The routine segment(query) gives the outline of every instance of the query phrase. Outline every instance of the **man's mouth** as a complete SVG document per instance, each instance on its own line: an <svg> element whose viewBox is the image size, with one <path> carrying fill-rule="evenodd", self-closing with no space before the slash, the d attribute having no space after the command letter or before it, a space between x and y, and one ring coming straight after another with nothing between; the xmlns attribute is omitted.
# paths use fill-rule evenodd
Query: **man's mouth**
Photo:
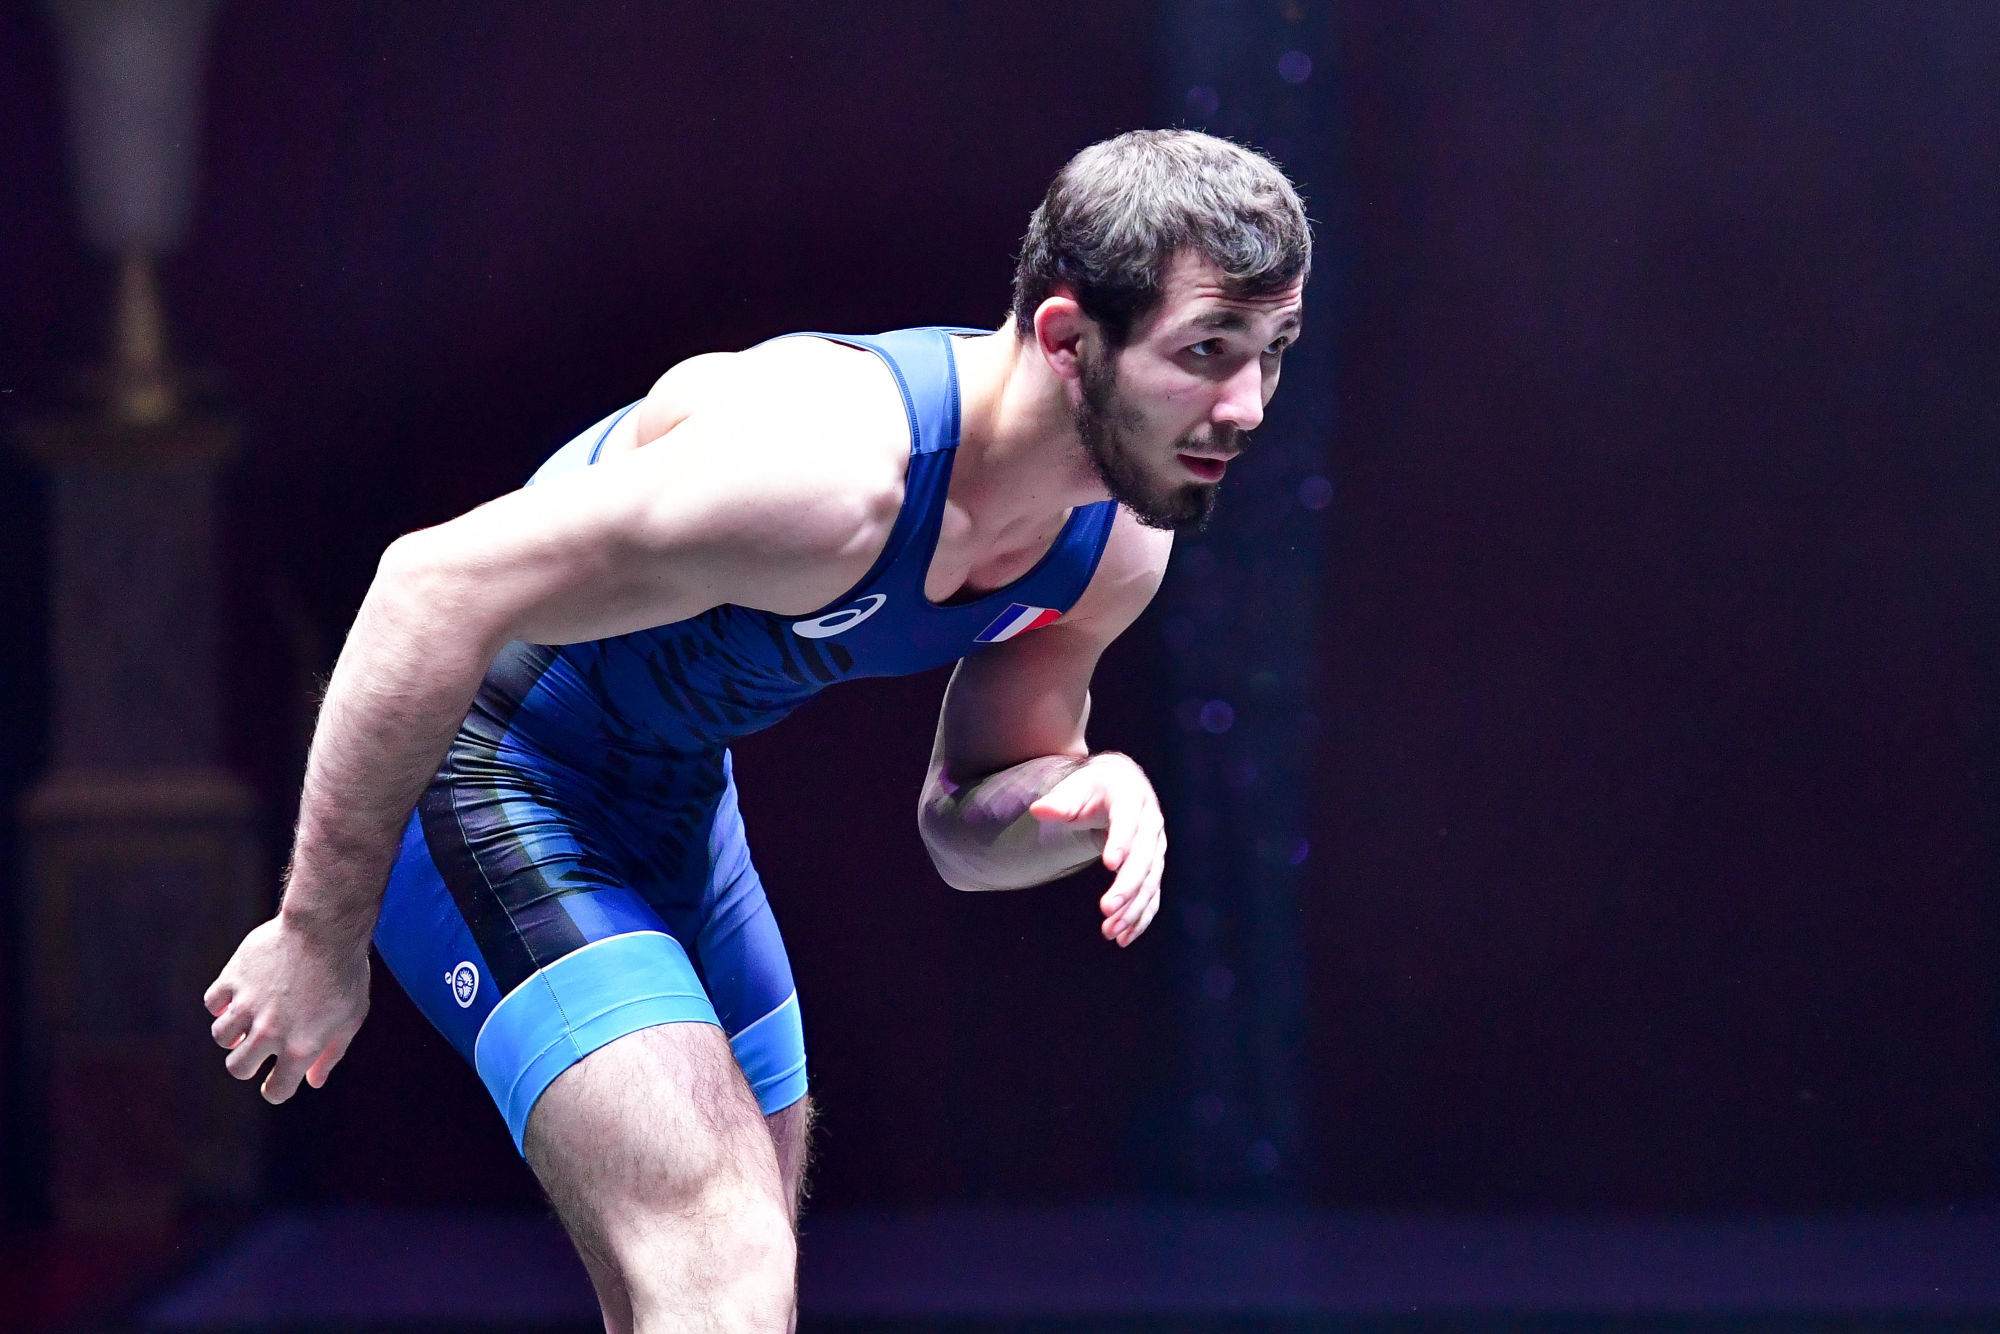
<svg viewBox="0 0 2000 1334"><path fill-rule="evenodd" d="M1212 458L1181 452L1178 456L1185 467L1204 483L1218 483L1224 476L1228 460L1219 458Z"/></svg>

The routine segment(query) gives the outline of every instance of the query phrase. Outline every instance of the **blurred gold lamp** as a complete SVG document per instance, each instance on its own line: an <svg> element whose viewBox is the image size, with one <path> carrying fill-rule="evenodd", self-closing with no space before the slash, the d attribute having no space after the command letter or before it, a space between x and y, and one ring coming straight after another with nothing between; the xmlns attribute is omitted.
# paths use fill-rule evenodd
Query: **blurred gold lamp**
<svg viewBox="0 0 2000 1334"><path fill-rule="evenodd" d="M85 234L95 247L118 261L118 276L105 397L112 417L125 425L155 425L177 415L181 388L170 360L155 267L157 257L178 245L187 231L193 201L206 42L218 0L44 0L59 34L69 114L75 187Z"/></svg>

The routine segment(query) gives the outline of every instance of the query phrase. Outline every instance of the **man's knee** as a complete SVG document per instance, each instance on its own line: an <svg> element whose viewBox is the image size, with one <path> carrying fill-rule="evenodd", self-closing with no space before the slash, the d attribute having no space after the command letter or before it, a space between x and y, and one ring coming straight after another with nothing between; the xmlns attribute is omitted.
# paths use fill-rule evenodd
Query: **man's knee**
<svg viewBox="0 0 2000 1334"><path fill-rule="evenodd" d="M724 1221L717 1237L716 1254L735 1258L742 1275L764 1281L789 1292L793 1283L796 1261L796 1244L790 1215L784 1201L765 1192L745 1193L729 1195L719 1216Z"/></svg>
<svg viewBox="0 0 2000 1334"><path fill-rule="evenodd" d="M733 1274L783 1269L788 1285L791 1250L788 1203L770 1135L719 1031L705 1025L676 1025L637 1032L593 1053L554 1081L527 1122L526 1155L567 1226L588 1246L628 1279L679 1273L684 1281L717 1261Z"/></svg>
<svg viewBox="0 0 2000 1334"><path fill-rule="evenodd" d="M775 1313L789 1312L795 1288L796 1245L788 1209L767 1189L746 1189L740 1182L719 1180L702 1189L695 1198L667 1202L624 1218L609 1239L614 1264L641 1310L661 1307L705 1309L722 1318L734 1312L736 1320L722 1319L722 1327L756 1328Z"/></svg>

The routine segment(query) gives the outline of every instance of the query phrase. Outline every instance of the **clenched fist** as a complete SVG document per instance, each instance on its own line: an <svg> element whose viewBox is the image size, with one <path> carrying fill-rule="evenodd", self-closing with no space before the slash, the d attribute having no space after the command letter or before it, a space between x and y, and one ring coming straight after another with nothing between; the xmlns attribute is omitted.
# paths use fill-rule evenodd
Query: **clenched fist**
<svg viewBox="0 0 2000 1334"><path fill-rule="evenodd" d="M369 1007L369 964L365 937L358 947L330 945L279 915L250 931L203 999L214 1020L210 1031L217 1044L230 1052L224 1063L230 1074L241 1080L253 1079L269 1060L274 1062L261 1087L264 1098L275 1105L293 1096L302 1077L315 1088L322 1087L364 1020Z"/></svg>

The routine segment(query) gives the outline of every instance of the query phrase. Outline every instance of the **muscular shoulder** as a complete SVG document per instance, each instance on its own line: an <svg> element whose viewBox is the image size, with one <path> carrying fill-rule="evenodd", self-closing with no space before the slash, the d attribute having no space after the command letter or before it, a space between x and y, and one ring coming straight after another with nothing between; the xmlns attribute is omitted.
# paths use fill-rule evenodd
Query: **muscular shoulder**
<svg viewBox="0 0 2000 1334"><path fill-rule="evenodd" d="M682 486L697 486L722 498L709 512L719 537L757 546L795 573L750 602L781 613L812 609L840 595L865 573L888 539L901 504L909 450L908 423L894 379L873 355L808 337L767 344L739 353L705 355L680 363L665 374L635 411L623 449L651 462L640 472Z"/></svg>
<svg viewBox="0 0 2000 1334"><path fill-rule="evenodd" d="M1153 598L1164 576L1173 543L1172 533L1143 525L1127 510L1120 506L1091 582L1063 620L1108 642L1136 620Z"/></svg>
<svg viewBox="0 0 2000 1334"><path fill-rule="evenodd" d="M652 443L694 418L728 422L754 433L762 446L769 448L795 443L811 455L853 463L855 454L893 461L899 473L908 453L908 421L893 377L874 354L819 338L797 337L772 341L740 352L704 354L682 361L663 374L633 414L636 446Z"/></svg>

